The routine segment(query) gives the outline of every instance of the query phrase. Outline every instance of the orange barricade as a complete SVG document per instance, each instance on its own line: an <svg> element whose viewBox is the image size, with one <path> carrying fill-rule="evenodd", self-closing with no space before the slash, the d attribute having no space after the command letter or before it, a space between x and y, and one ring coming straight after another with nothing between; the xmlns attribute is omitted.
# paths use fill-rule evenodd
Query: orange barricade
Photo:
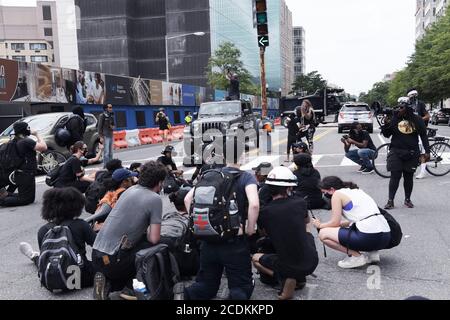
<svg viewBox="0 0 450 320"><path fill-rule="evenodd" d="M152 140L153 138L154 143L161 143L163 142L163 138L162 135L159 135L159 129L157 128L151 128L153 129L148 129L151 135Z"/></svg>
<svg viewBox="0 0 450 320"><path fill-rule="evenodd" d="M281 118L276 118L274 122L274 125L278 126L281 125Z"/></svg>
<svg viewBox="0 0 450 320"><path fill-rule="evenodd" d="M126 131L124 130L122 131L120 131L114 132L114 141L113 148L115 149L119 149L128 148L128 144L126 140Z"/></svg>
<svg viewBox="0 0 450 320"><path fill-rule="evenodd" d="M151 130L153 129L140 129L139 132L139 138L142 145L146 145L155 143L153 137L152 139L152 134Z"/></svg>
<svg viewBox="0 0 450 320"><path fill-rule="evenodd" d="M183 138L184 126L176 126L178 127L173 127L171 130L171 134L174 140L183 140Z"/></svg>

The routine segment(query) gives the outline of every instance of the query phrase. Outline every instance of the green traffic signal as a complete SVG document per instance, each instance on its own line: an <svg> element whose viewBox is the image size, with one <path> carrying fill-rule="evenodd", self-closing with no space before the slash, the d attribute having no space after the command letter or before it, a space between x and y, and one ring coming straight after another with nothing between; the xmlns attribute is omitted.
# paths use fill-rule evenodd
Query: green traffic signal
<svg viewBox="0 0 450 320"><path fill-rule="evenodd" d="M268 21L267 14L266 12L260 12L256 14L257 19L257 23L260 24L267 24Z"/></svg>

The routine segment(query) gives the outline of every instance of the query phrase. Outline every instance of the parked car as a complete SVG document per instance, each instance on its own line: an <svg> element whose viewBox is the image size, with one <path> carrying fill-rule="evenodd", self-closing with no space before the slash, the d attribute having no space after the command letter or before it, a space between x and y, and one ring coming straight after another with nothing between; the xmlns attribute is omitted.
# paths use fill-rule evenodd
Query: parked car
<svg viewBox="0 0 450 320"><path fill-rule="evenodd" d="M442 109L437 109L432 111L431 114L431 119L430 121L432 125L437 125L441 123L449 124L450 126L450 108L440 108Z"/></svg>
<svg viewBox="0 0 450 320"><path fill-rule="evenodd" d="M353 124L357 122L362 124L363 128L369 132L369 133L373 133L373 114L367 103L354 102L349 103L345 103L341 109L339 113L338 120L338 132L341 133L345 130L351 128Z"/></svg>
<svg viewBox="0 0 450 320"><path fill-rule="evenodd" d="M46 173L50 172L54 168L60 163L64 162L70 155L69 151L66 147L62 147L56 144L54 135L56 126L66 120L72 113L67 112L65 113L49 113L29 116L17 121L22 121L27 122L30 126L31 130L36 130L41 136L48 146L48 150L43 153L38 153L38 169ZM87 126L83 141L86 143L91 154L96 154L98 150L99 138L97 131L97 120L93 114L86 113L85 116L87 120ZM0 134L0 145L9 141L14 132L13 131L13 124Z"/></svg>

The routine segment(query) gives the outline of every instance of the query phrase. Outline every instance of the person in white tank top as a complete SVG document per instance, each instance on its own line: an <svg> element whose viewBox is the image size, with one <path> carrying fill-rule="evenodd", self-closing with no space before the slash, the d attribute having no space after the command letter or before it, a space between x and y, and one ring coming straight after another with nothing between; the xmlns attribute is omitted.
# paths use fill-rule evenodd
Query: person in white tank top
<svg viewBox="0 0 450 320"><path fill-rule="evenodd" d="M312 220L313 225L319 230L319 237L322 242L329 247L338 251L348 254L347 258L339 262L338 266L342 268L353 268L360 267L368 263L378 262L380 261L378 250L386 248L390 240L390 228L385 218L381 215L377 204L370 196L353 183L349 182L344 182L337 177L327 177L321 181L320 187L325 196L331 197L332 213L330 221L323 223L317 219ZM360 252L367 252L363 254Z"/></svg>

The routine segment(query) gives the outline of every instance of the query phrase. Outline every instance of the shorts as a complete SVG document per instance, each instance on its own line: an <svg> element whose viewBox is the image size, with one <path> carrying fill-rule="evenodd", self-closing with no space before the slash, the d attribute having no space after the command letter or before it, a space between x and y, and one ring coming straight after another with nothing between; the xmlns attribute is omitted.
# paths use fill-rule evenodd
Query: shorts
<svg viewBox="0 0 450 320"><path fill-rule="evenodd" d="M361 232L356 228L340 228L338 236L339 242L341 245L350 249L356 251L368 252L381 250L386 249L390 242L391 238L390 232L386 232L370 234Z"/></svg>
<svg viewBox="0 0 450 320"><path fill-rule="evenodd" d="M415 172L419 164L419 155L411 157L411 159L407 160L402 160L394 150L390 150L387 157L387 171L391 172L395 171L410 172Z"/></svg>
<svg viewBox="0 0 450 320"><path fill-rule="evenodd" d="M159 135L161 135L166 134L166 136L169 132L169 129L160 129L159 131Z"/></svg>

